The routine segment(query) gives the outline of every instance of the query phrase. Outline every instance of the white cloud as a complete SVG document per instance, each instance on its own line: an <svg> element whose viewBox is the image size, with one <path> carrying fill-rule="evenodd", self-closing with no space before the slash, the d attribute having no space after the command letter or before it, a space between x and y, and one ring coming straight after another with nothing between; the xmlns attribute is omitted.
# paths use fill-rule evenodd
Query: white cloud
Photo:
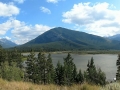
<svg viewBox="0 0 120 90"><path fill-rule="evenodd" d="M16 2L21 3L19 4L24 3L25 0L13 0Z"/></svg>
<svg viewBox="0 0 120 90"><path fill-rule="evenodd" d="M12 34L16 37L14 38L18 38L14 41L18 44L22 44L27 42L31 40L32 39L33 39L39 35L40 35L51 28L51 27L45 25L41 25L37 24L34 26L28 25L30 26L25 25L21 23L20 27L13 28L15 29L13 31L12 29Z"/></svg>
<svg viewBox="0 0 120 90"><path fill-rule="evenodd" d="M7 4L0 2L0 16L5 17L13 16L14 15L18 15L20 10L19 11L19 7L18 9L14 4L11 3Z"/></svg>
<svg viewBox="0 0 120 90"><path fill-rule="evenodd" d="M48 8L44 7L40 7L40 10L45 13L50 14L51 14L51 12Z"/></svg>
<svg viewBox="0 0 120 90"><path fill-rule="evenodd" d="M14 37L11 37L13 41L14 42L18 44L23 44L31 40L32 39L33 39L39 35L40 35L48 30L52 29L51 28L51 27L45 25L37 24L33 26L32 25L28 25L24 22L22 22L18 20L14 19L11 19L9 20L4 23L0 24L0 35L5 35L5 33L9 30L13 30L11 32L13 36ZM5 37L8 39L11 39L7 37Z"/></svg>
<svg viewBox="0 0 120 90"><path fill-rule="evenodd" d="M55 4L59 2L60 1L66 1L64 0L45 0L49 3L51 3Z"/></svg>
<svg viewBox="0 0 120 90"><path fill-rule="evenodd" d="M47 0L48 3L58 3L59 0Z"/></svg>
<svg viewBox="0 0 120 90"><path fill-rule="evenodd" d="M85 28L86 31L91 33L94 34L102 36L114 35L115 34L120 33L120 10L115 10L115 7L114 6L109 4L110 3L103 2L105 3L98 3L94 4L88 3L83 3L75 4L71 10L63 13L63 20L61 20L65 23L74 24L78 27L81 28Z"/></svg>
<svg viewBox="0 0 120 90"><path fill-rule="evenodd" d="M7 22L0 24L0 35L4 35L10 28L12 28L10 20L7 21Z"/></svg>
<svg viewBox="0 0 120 90"><path fill-rule="evenodd" d="M2 37L8 40L11 40L11 38L7 36L4 36L6 37Z"/></svg>

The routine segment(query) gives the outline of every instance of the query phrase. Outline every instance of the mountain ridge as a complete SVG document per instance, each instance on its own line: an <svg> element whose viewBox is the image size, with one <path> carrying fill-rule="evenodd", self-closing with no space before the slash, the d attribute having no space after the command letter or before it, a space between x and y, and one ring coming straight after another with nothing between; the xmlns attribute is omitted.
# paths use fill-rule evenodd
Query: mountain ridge
<svg viewBox="0 0 120 90"><path fill-rule="evenodd" d="M120 44L120 42L112 40L106 39L106 38L94 35L83 32L72 30L60 27L55 28L51 29L50 30L40 35L34 39L20 46L23 47L29 47L34 48L32 47L47 49L64 50L68 50L79 49L77 50L86 49L120 49L120 47L115 48Z"/></svg>
<svg viewBox="0 0 120 90"><path fill-rule="evenodd" d="M13 42L5 38L1 38L0 41L0 45L4 48L9 48L17 46L18 45Z"/></svg>
<svg viewBox="0 0 120 90"><path fill-rule="evenodd" d="M111 40L115 40L120 41L120 34L117 34L112 36L106 37Z"/></svg>

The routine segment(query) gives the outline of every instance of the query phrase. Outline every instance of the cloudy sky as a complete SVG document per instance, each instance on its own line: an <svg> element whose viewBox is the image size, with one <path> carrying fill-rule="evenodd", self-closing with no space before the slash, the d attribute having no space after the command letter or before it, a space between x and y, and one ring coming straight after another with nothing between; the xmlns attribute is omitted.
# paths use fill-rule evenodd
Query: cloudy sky
<svg viewBox="0 0 120 90"><path fill-rule="evenodd" d="M111 36L116 34L120 34L120 0L72 0L0 0L0 38L6 38L18 44L22 44L34 38L48 30L55 27L63 27L71 29L101 36Z"/></svg>

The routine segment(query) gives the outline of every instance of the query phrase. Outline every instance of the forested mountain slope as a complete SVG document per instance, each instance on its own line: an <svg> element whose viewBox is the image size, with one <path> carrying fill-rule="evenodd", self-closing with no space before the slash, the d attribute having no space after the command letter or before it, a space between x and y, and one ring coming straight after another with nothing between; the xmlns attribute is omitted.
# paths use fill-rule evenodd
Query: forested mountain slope
<svg viewBox="0 0 120 90"><path fill-rule="evenodd" d="M23 45L19 46L19 48L25 48L23 49L30 48L38 49L42 48L46 50L70 50L79 49L77 50L86 49L120 49L120 42L118 41L110 40L103 37L98 36L90 34L84 33L86 32L81 32L77 31L64 28L60 27L56 27L58 28L54 28L46 32L41 35L40 35L34 39L28 42Z"/></svg>

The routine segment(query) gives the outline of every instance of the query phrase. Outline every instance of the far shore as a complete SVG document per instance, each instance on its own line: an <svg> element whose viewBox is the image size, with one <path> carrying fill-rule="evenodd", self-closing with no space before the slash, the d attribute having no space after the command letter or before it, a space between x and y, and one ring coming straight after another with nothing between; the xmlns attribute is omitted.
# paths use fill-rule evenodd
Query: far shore
<svg viewBox="0 0 120 90"><path fill-rule="evenodd" d="M80 50L82 51L75 50L77 51L74 50L72 51L52 51L50 52L46 51L42 51L45 53L58 54L67 53L78 54L82 55L89 54L120 54L120 50ZM25 53L30 53L28 52L22 52ZM36 52L34 53L40 53L38 52L34 51Z"/></svg>

